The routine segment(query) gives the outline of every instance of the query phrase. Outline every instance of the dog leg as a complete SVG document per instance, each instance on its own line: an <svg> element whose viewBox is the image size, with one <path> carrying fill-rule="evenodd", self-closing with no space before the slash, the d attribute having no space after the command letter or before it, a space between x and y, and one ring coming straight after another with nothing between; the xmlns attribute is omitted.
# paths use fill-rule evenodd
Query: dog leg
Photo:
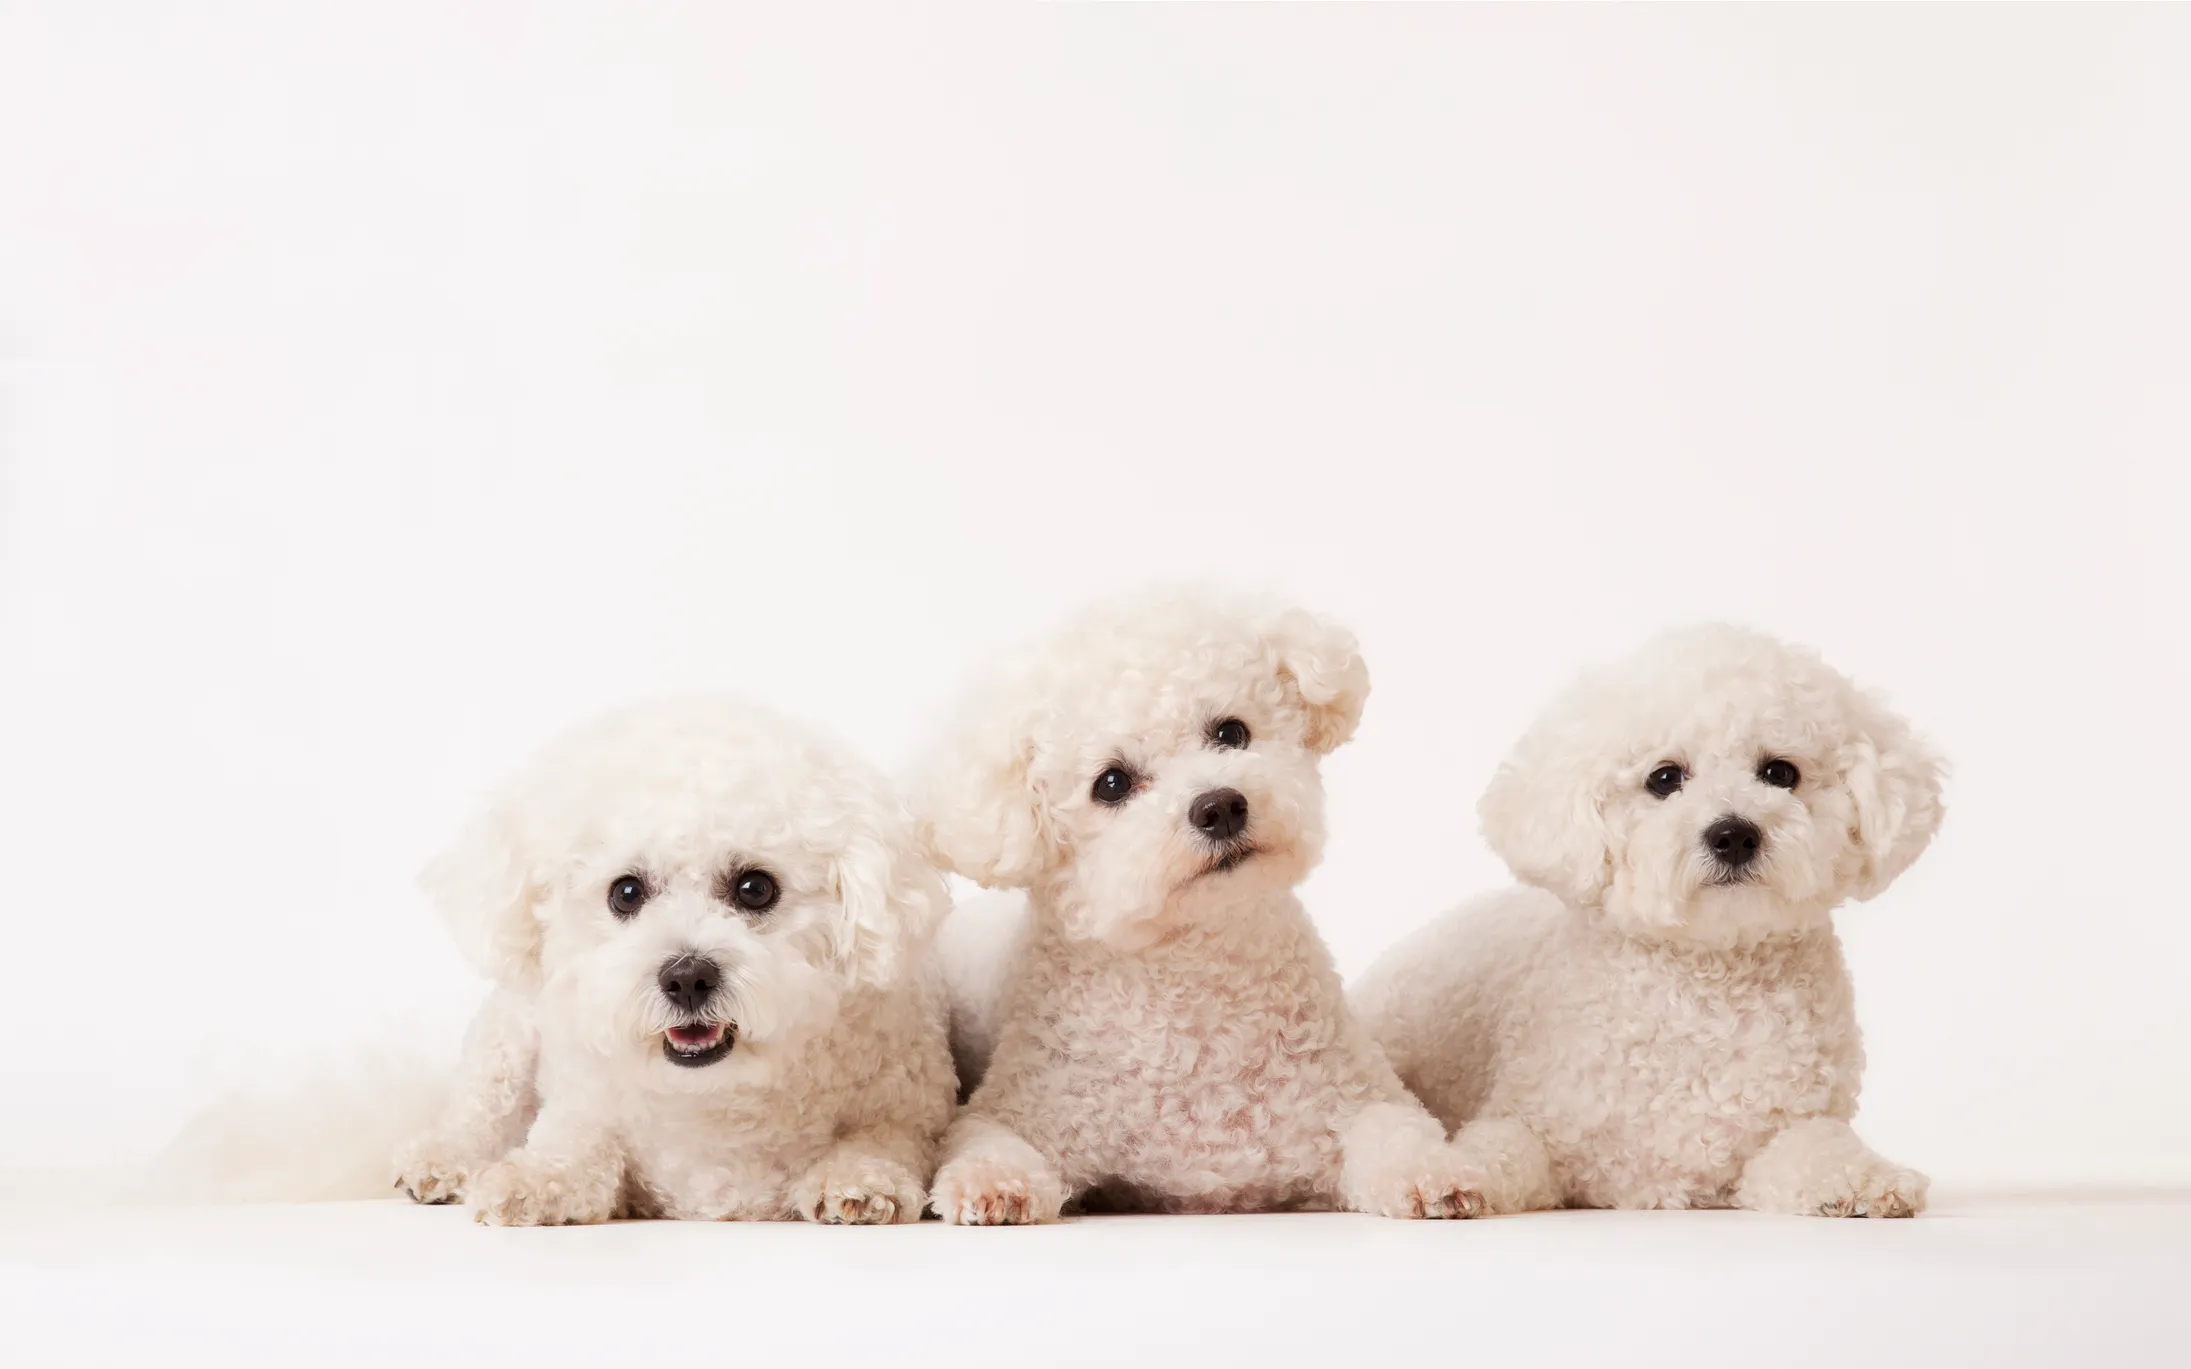
<svg viewBox="0 0 2191 1369"><path fill-rule="evenodd" d="M1341 1152L1340 1197L1348 1209L1395 1218L1467 1218L1483 1211L1483 1176L1463 1162L1434 1118L1411 1100L1407 1103L1383 1102L1370 1104L1338 1128Z"/></svg>
<svg viewBox="0 0 2191 1369"><path fill-rule="evenodd" d="M1469 1168L1482 1176L1485 1212L1497 1214L1545 1210L1561 1206L1562 1199L1549 1154L1539 1137L1524 1123L1513 1117L1490 1117L1465 1123L1451 1143Z"/></svg>
<svg viewBox="0 0 2191 1369"><path fill-rule="evenodd" d="M793 1202L799 1216L810 1221L833 1224L882 1224L918 1222L928 1197L919 1179L932 1158L931 1148L913 1132L879 1126L842 1137L804 1177L794 1191Z"/></svg>
<svg viewBox="0 0 2191 1369"><path fill-rule="evenodd" d="M589 1113L577 1108L558 1109L552 1102L544 1108L525 1147L479 1172L470 1184L469 1206L476 1221L493 1225L551 1225L600 1223L616 1216L624 1169L622 1154L612 1135L592 1121Z"/></svg>
<svg viewBox="0 0 2191 1369"><path fill-rule="evenodd" d="M935 1179L930 1205L945 1222L972 1225L1032 1224L1056 1220L1069 1194L1066 1184L1038 1151L1008 1127L983 1117L963 1113L945 1133L942 1163Z"/></svg>
<svg viewBox="0 0 2191 1369"><path fill-rule="evenodd" d="M535 1081L538 1047L528 1004L516 993L498 988L482 1006L468 1030L449 1101L435 1128L399 1146L394 1157L397 1187L421 1204L462 1201L469 1178L521 1145L539 1107Z"/></svg>
<svg viewBox="0 0 2191 1369"><path fill-rule="evenodd" d="M1831 1118L1813 1118L1792 1123L1772 1138L1746 1165L1735 1195L1736 1205L1746 1209L1792 1215L1910 1217L1923 1210L1929 1181L1923 1174L1892 1164L1870 1150L1846 1122Z"/></svg>

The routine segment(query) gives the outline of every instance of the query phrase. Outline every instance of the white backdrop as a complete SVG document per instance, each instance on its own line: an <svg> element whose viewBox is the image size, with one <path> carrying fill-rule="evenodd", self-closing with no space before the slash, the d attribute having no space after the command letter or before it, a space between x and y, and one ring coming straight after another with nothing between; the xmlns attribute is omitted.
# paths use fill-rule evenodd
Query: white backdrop
<svg viewBox="0 0 2191 1369"><path fill-rule="evenodd" d="M1862 1123L1878 1147L1949 1180L2124 1181L2191 1177L2191 905L2183 884L2191 570L2191 10L1038 10L895 13L238 6L188 18L125 6L0 5L0 1164L97 1163L145 1154L207 1085L269 1055L339 1064L359 1041L452 1031L476 989L409 883L486 783L560 726L609 703L657 692L735 687L826 718L884 760L902 761L967 664L1089 594L1160 575L1275 581L1359 627L1377 684L1363 732L1330 766L1333 842L1306 895L1350 972L1418 920L1504 876L1475 833L1474 798L1531 711L1574 667L1670 622L1731 616L1805 640L1900 701L1956 763L1948 829L1908 879L1843 919L1872 1050Z"/></svg>

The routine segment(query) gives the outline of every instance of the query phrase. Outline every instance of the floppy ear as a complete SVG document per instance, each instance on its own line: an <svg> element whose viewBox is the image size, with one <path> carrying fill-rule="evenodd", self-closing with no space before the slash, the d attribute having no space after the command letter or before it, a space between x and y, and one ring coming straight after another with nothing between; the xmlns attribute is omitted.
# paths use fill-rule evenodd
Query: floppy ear
<svg viewBox="0 0 2191 1369"><path fill-rule="evenodd" d="M1559 737L1541 723L1530 731L1498 770L1478 804L1485 839L1521 882L1548 890L1579 906L1592 906L1602 898L1609 883L1611 854L1602 815L1604 776L1585 763L1562 754Z"/></svg>
<svg viewBox="0 0 2191 1369"><path fill-rule="evenodd" d="M1266 635L1277 656L1281 677L1290 680L1308 710L1309 720L1305 743L1318 754L1327 754L1351 738L1359 723L1370 688L1369 675L1353 633L1296 608L1283 614Z"/></svg>
<svg viewBox="0 0 2191 1369"><path fill-rule="evenodd" d="M492 808L465 827L454 846L427 864L418 881L468 961L499 984L529 990L540 985L541 928L533 909L542 891L505 812Z"/></svg>
<svg viewBox="0 0 2191 1369"><path fill-rule="evenodd" d="M914 848L910 834L901 827L884 837L862 835L847 846L834 863L835 881L843 909L832 932L832 952L854 981L883 986L899 976L932 940L951 904L941 876Z"/></svg>
<svg viewBox="0 0 2191 1369"><path fill-rule="evenodd" d="M933 755L914 803L917 836L930 855L943 867L990 888L1013 888L1029 886L1049 863L1052 847L1041 800L1031 775L1031 744L1013 719L985 716Z"/></svg>
<svg viewBox="0 0 2191 1369"><path fill-rule="evenodd" d="M1912 864L1928 845L1945 814L1941 800L1942 764L1916 737L1908 724L1873 697L1859 694L1856 705L1858 731L1842 748L1841 765L1854 810L1851 836L1862 858L1853 895L1859 901L1875 897Z"/></svg>

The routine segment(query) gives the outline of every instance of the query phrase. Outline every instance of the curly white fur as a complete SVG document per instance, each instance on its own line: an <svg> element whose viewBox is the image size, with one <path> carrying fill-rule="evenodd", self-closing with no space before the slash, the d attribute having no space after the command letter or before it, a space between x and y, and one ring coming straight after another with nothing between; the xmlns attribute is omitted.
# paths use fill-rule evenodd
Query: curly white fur
<svg viewBox="0 0 2191 1369"><path fill-rule="evenodd" d="M1924 1206L1925 1177L1872 1154L1851 1129L1863 1059L1851 989L1830 915L1840 902L1877 895L1925 849L1941 818L1939 766L1901 720L1810 653L1746 630L1713 626L1667 634L1621 665L1584 676L1526 733L1481 800L1485 836L1528 888L1488 895L1394 946L1354 989L1355 1002L1408 1086L1457 1134L1456 1147L1487 1176L1490 1208L1735 1206L1788 1214L1910 1216ZM1730 816L1755 825L1756 858L1737 869L1716 858L1705 830ZM1680 787L1661 797L1649 778L1669 765L1681 774Z"/></svg>
<svg viewBox="0 0 2191 1369"><path fill-rule="evenodd" d="M1343 1207L1395 1216L1466 1216L1477 1209L1473 1178L1349 1012L1329 955L1292 891L1320 857L1323 838L1319 759L1353 734L1369 687L1352 635L1308 615L1171 589L1099 606L1004 664L974 699L915 805L925 837L944 864L985 884L1028 893L955 916L944 943L962 1071L980 1082L946 1138L932 1205L947 1221L986 1224L1051 1220L1070 1203L1186 1212ZM1246 828L1220 840L1190 821L1197 797L1232 790L1246 805ZM1091 788L1113 766L1132 778L1123 802L1100 802ZM1219 727L1229 719L1245 725L1245 746Z"/></svg>
<svg viewBox="0 0 2191 1369"><path fill-rule="evenodd" d="M755 706L718 698L630 707L571 732L536 758L422 879L462 948L498 985L472 1027L453 1100L440 1124L399 1151L399 1184L421 1202L465 1200L483 1223L595 1223L617 1216L891 1222L916 1221L956 1088L945 1037L943 992L926 951L948 900L885 781L834 742ZM658 983L665 965L698 956L713 966L716 988L703 1002L680 1007ZM774 881L781 898L760 912L734 903L735 881L758 870ZM637 911L620 916L608 894L627 875L648 891ZM671 1031L711 1044L698 1057L670 1041Z"/></svg>

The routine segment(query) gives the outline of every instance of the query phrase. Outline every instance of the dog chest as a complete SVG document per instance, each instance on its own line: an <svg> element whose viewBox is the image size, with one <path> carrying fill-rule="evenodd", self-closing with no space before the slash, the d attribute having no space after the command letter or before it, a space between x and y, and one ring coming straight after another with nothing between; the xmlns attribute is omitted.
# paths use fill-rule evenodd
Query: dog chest
<svg viewBox="0 0 2191 1369"><path fill-rule="evenodd" d="M1040 1034L1054 1056L1115 1085L1175 1091L1201 1084L1252 1090L1272 1088L1313 1069L1316 1061L1336 1044L1339 1009L1335 990L1310 973L1236 969L1224 962L1132 958L1119 956L1066 965L1041 988Z"/></svg>
<svg viewBox="0 0 2191 1369"><path fill-rule="evenodd" d="M655 1098L644 1100L624 1127L627 1201L634 1215L694 1220L765 1220L789 1215L792 1183L825 1152L833 1136L828 1114L803 1114L796 1106L725 1107L701 1098Z"/></svg>
<svg viewBox="0 0 2191 1369"><path fill-rule="evenodd" d="M1680 954L1627 942L1596 978L1595 990L1568 996L1566 1041L1599 1043L1597 1049L1570 1059L1544 1062L1537 1081L1546 1138L1563 1164L1578 1201L1624 1205L1692 1206L1718 1204L1757 1148L1790 1119L1852 1113L1861 1055L1837 947L1792 942L1731 955Z"/></svg>
<svg viewBox="0 0 2191 1369"><path fill-rule="evenodd" d="M1048 1136L1073 1179L1131 1194L1130 1206L1205 1207L1293 1205L1325 1186L1337 1160L1331 1119L1355 1092L1346 1086L1337 981L1301 964L1243 972L1219 958L1201 955L1177 959L1093 955L1052 965L1034 987L1043 1010L1029 1023L1036 1065L1005 1106L1028 1130Z"/></svg>

